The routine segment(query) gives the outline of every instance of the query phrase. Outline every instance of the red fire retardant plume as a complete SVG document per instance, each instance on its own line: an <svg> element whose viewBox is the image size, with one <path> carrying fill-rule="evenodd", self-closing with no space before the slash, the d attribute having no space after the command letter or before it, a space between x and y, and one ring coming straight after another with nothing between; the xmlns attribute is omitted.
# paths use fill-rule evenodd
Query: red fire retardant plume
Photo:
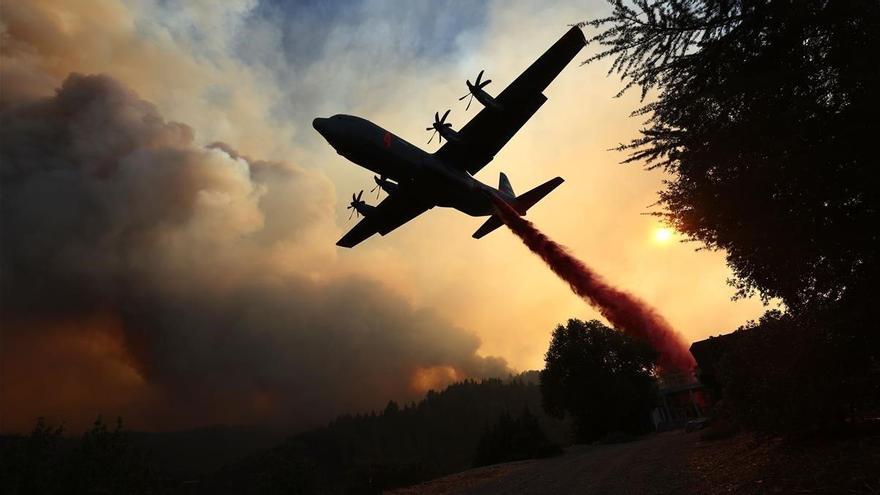
<svg viewBox="0 0 880 495"><path fill-rule="evenodd" d="M600 276L573 256L562 246L551 240L523 218L507 203L493 196L495 208L502 221L561 278L569 284L572 290L600 312L613 327L627 334L648 341L659 354L658 365L662 371L674 371L691 372L695 366L695 362L685 342L655 310L633 295L610 286Z"/></svg>

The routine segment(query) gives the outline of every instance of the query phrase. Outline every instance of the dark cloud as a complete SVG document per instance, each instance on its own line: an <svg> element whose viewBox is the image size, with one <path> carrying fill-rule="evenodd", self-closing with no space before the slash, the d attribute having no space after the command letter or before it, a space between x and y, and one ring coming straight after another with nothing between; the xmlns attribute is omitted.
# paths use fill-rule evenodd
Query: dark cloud
<svg viewBox="0 0 880 495"><path fill-rule="evenodd" d="M478 357L478 338L430 312L416 309L375 281L345 277L319 281L291 273L273 261L279 248L294 257L309 248L298 240L332 216L332 190L324 178L288 164L247 158L220 142L205 148L195 145L193 131L184 124L165 121L155 107L109 77L72 74L52 98L18 103L7 93L0 120L0 235L2 239L0 282L5 365L18 367L4 374L2 388L5 419L33 412L13 405L40 393L33 391L59 370L52 361L60 351L46 339L82 337L63 357L87 360L111 358L129 367L142 380L143 396L127 381L127 396L117 401L120 411L136 411L142 427L186 426L216 422L268 421L284 424L307 424L340 412L379 407L386 399L414 397L413 375L430 368L453 368L459 376L501 375L508 370L503 360ZM64 417L65 409L111 414L117 411L90 410L91 393L52 403L62 410L44 412ZM112 367L65 365L67 369L81 369L99 392ZM25 359L10 354L22 349L34 354ZM94 346L111 346L112 352L96 352Z"/></svg>

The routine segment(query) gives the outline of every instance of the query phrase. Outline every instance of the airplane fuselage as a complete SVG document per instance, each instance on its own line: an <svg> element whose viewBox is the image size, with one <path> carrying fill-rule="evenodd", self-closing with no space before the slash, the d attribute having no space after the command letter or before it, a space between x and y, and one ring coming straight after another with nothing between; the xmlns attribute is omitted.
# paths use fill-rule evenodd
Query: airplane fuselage
<svg viewBox="0 0 880 495"><path fill-rule="evenodd" d="M313 122L314 127L338 153L350 161L375 173L393 180L437 206L454 208L471 216L486 216L494 213L489 194L494 194L512 202L514 197L477 180L465 171L463 167L456 167L441 160L364 118L340 114L327 118L316 118Z"/></svg>
<svg viewBox="0 0 880 495"><path fill-rule="evenodd" d="M456 131L446 120L451 110L435 112L432 126L425 129L446 142L433 155L365 119L343 114L314 119L313 126L340 154L356 164L376 173L375 183L390 195L373 207L362 199L363 191L353 195L346 209L366 217L353 226L336 244L346 248L354 247L375 234L386 235L435 206L453 208L471 216L489 216L471 236L480 239L504 225L501 213L494 209L499 199L521 216L525 216L530 208L564 182L563 177L555 177L516 196L506 173L500 172L497 189L477 180L472 176L486 166L548 99L542 92L586 44L586 38L579 25L573 26L534 62L494 97L483 89L492 79L482 79L484 71L480 71L474 83L467 81L469 93L458 100L469 98L465 111L475 98L484 107L466 124Z"/></svg>

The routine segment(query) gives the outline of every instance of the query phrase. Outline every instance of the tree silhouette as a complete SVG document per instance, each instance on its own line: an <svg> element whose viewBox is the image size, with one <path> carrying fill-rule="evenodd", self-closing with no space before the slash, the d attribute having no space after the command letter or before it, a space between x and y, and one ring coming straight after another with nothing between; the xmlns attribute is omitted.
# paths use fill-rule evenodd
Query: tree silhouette
<svg viewBox="0 0 880 495"><path fill-rule="evenodd" d="M718 379L723 387L723 411L754 431L799 438L817 430L834 431L847 424L852 425L876 414L874 406L880 396L880 370L864 366L874 349L853 347L853 340L831 337L820 321L805 321L810 315L796 315L769 310L758 322L750 322L728 339L728 347L717 364Z"/></svg>
<svg viewBox="0 0 880 495"><path fill-rule="evenodd" d="M723 249L735 277L730 281L740 297L758 293L765 301L778 297L787 306L785 319L772 312L750 337L737 340L726 367L728 380L724 394L741 423L778 432L825 423L847 409L871 410L880 404L880 332L876 332L880 309L874 302L874 283L880 271L880 238L875 225L880 224L875 121L880 104L880 3L875 0L828 1L824 0L612 0L613 14L589 23L600 31L591 39L605 48L588 61L612 58L611 70L624 80L624 90L639 86L644 104L633 113L648 118L639 138L618 147L631 153L626 162L645 161L647 168L661 168L671 175L659 197L663 217L678 230L711 249ZM799 390L805 391L797 399L802 408L783 398ZM799 346L790 345L796 332Z"/></svg>
<svg viewBox="0 0 880 495"><path fill-rule="evenodd" d="M653 374L657 354L649 345L610 328L595 319L588 322L572 319L564 326L560 325L554 330L549 348L545 357L545 369L539 375L544 408L549 414L560 417L569 412L574 419L576 441L589 442L613 432L642 433L648 428L650 411L656 401L656 389Z"/></svg>
<svg viewBox="0 0 880 495"><path fill-rule="evenodd" d="M115 428L109 429L100 416L94 423L91 429L84 434L74 454L71 464L74 474L71 481L72 485L78 485L75 493L154 493L157 489L157 478L145 454L132 443L123 427L122 418L117 418Z"/></svg>
<svg viewBox="0 0 880 495"><path fill-rule="evenodd" d="M327 426L296 435L269 452L263 452L227 468L215 478L203 482L204 489L210 493L240 493L250 486L258 493L378 493L385 489L413 484L471 467L476 462L500 462L513 456L519 458L553 454L553 442L565 441L569 425L541 412L541 392L532 372L506 379L467 380L449 385L445 390L428 392L423 400L401 408L395 401L389 401L381 412L340 416ZM513 451L501 452L509 446Z"/></svg>
<svg viewBox="0 0 880 495"><path fill-rule="evenodd" d="M619 148L631 152L626 162L646 160L648 168L662 168L672 176L659 196L667 220L678 230L714 249L723 249L734 274L733 283L741 296L758 292L764 299L781 298L790 309L839 301L850 293L866 292L878 272L878 205L875 139L880 81L880 4L875 0L828 1L824 0L612 0L613 15L590 23L601 30L591 39L605 48L589 60L612 58L611 70L624 80L624 89L640 87L645 104L633 114L648 117L641 137Z"/></svg>
<svg viewBox="0 0 880 495"><path fill-rule="evenodd" d="M517 460L546 457L561 453L561 449L556 445L550 442L541 428L537 417L525 407L519 417L514 417L507 411L500 414L495 422L487 426L480 439L477 449L474 466L480 466Z"/></svg>
<svg viewBox="0 0 880 495"><path fill-rule="evenodd" d="M53 427L47 424L44 418L40 417L30 435L4 441L0 461L0 485L5 493L14 494L42 494L57 493L63 486L59 479L62 475L60 471L62 454L61 445L64 428L61 426Z"/></svg>
<svg viewBox="0 0 880 495"><path fill-rule="evenodd" d="M27 437L13 437L3 446L0 467L0 484L4 493L17 494L139 494L156 493L160 491L160 481L150 465L144 452L134 446L122 426L121 420L117 420L115 429L108 429L100 416L78 442L62 437L63 427L48 426L43 418L38 419L34 429Z"/></svg>

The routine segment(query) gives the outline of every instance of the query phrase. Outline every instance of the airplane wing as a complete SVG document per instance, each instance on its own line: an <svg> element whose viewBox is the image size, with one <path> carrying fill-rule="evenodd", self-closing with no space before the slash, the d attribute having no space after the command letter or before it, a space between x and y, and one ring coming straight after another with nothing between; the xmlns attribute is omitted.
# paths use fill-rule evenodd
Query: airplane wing
<svg viewBox="0 0 880 495"><path fill-rule="evenodd" d="M458 132L459 140L448 142L435 153L436 157L448 163L459 166L471 174L475 174L491 161L495 155L529 119L547 99L542 92L550 83L587 43L580 27L573 27L494 99L503 109L484 108Z"/></svg>
<svg viewBox="0 0 880 495"><path fill-rule="evenodd" d="M376 233L384 236L434 206L422 200L417 196L405 190L400 190L394 194L386 198L337 242L337 246L351 248Z"/></svg>

